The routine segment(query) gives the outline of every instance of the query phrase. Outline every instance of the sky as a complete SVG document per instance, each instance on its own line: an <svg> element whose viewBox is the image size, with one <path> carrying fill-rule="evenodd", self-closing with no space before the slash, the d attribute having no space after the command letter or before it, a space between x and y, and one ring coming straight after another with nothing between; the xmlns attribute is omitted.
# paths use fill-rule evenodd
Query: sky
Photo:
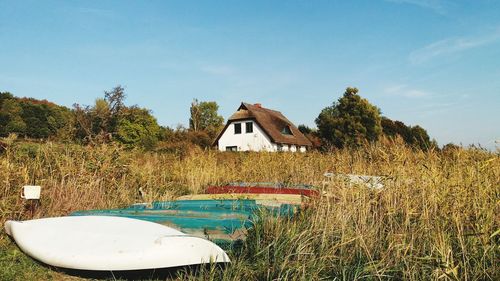
<svg viewBox="0 0 500 281"><path fill-rule="evenodd" d="M120 84L125 88L128 105L136 104L151 110L162 126L188 125L190 104L194 98L203 101L217 101L221 115L226 119L236 110L241 102L261 103L264 107L279 110L293 122L315 127L314 121L322 109L340 98L347 87L358 87L360 95L381 109L383 115L410 125L420 125L441 145L451 142L464 145L477 144L493 150L500 139L500 0L453 1L449 0L285 1L55 1L0 0L0 91L9 91L15 95L45 99L70 107L75 103L90 105L106 91Z"/></svg>

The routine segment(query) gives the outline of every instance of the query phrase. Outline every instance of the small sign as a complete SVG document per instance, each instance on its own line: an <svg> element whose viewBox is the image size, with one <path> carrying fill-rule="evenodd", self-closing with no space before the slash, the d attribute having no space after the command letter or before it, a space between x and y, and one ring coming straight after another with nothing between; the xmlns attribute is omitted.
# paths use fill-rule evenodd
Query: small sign
<svg viewBox="0 0 500 281"><path fill-rule="evenodd" d="M23 186L23 193L21 196L22 198L27 199L40 199L41 187L42 186L34 186L26 185L28 186Z"/></svg>

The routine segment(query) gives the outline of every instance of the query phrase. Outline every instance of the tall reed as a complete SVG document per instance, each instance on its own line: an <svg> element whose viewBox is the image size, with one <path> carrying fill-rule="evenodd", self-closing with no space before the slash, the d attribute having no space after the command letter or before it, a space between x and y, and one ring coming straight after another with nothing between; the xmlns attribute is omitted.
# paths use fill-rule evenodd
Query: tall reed
<svg viewBox="0 0 500 281"><path fill-rule="evenodd" d="M184 154L144 153L140 151L127 151L112 145L92 147L50 143L40 144L18 143L9 147L0 158L0 222L10 219L29 219L31 215L20 196L21 185L34 183L43 187L41 205L32 216L39 217L65 215L74 210L121 207L136 202L170 199L183 194L200 193L206 185L238 181L273 181L312 184L320 188L324 195L299 215L291 219L272 219L264 215L260 222L250 231L243 249L230 253L233 263L225 269L210 268L194 273L181 274L178 279L201 280L354 280L358 279L457 280L500 280L500 159L499 154L476 149L459 149L444 151L415 151L398 142L373 145L359 150L340 150L327 153L221 153L213 151L194 151ZM30 277L37 279L59 279L68 277L24 260L13 243L2 233L0 237L0 278L12 277L12 272L29 269L35 275L20 275L19 279ZM341 177L327 179L322 175L326 173L383 175L385 187L379 190L351 184Z"/></svg>

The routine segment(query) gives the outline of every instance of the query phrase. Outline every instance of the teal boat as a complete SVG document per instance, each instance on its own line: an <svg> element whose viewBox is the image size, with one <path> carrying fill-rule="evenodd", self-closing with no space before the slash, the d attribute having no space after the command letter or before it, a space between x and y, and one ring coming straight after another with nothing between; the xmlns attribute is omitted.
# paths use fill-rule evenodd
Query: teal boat
<svg viewBox="0 0 500 281"><path fill-rule="evenodd" d="M300 207L296 205L282 204L276 207L259 205L255 200L179 200L177 201L162 201L150 203L145 203L135 204L125 208L119 209L92 210L78 211L69 215L73 216L114 216L131 218L153 222L169 226L188 234L208 239L216 243L225 248L231 247L237 241L244 239L247 229L250 228L259 216L259 212L267 212L274 216L287 217L291 217Z"/></svg>

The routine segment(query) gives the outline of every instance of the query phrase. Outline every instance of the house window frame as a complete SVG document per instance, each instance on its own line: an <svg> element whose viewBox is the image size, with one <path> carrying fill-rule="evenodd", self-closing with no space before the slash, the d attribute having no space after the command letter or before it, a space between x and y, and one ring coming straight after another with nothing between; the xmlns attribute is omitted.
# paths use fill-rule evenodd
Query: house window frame
<svg viewBox="0 0 500 281"><path fill-rule="evenodd" d="M234 152L238 151L238 147L236 146L226 146L225 149L225 151Z"/></svg>
<svg viewBox="0 0 500 281"><path fill-rule="evenodd" d="M242 128L241 123L234 123L234 132L235 136L237 134L241 134L242 132Z"/></svg>
<svg viewBox="0 0 500 281"><path fill-rule="evenodd" d="M249 121L251 122L245 122L245 132L248 133L253 133L253 122Z"/></svg>

